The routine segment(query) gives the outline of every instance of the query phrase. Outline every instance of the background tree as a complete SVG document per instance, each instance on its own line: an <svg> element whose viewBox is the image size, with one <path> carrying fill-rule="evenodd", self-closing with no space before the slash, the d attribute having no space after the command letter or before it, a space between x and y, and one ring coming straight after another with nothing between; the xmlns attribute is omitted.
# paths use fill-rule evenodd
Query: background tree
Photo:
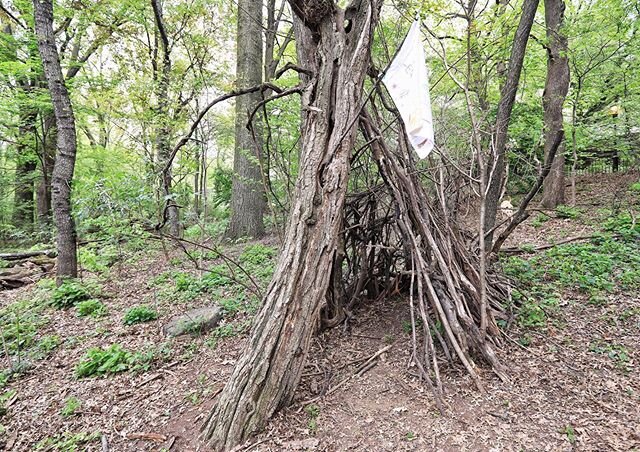
<svg viewBox="0 0 640 452"><path fill-rule="evenodd" d="M227 236L233 239L246 236L259 238L264 235L263 217L266 206L261 164L262 144L261 127L256 126L256 143L247 127L248 114L261 99L260 92L236 98L235 111L235 121L234 170L230 209L231 215ZM236 85L241 89L259 85L262 81L263 65L263 48L262 1L248 0L239 0L237 20Z"/></svg>
<svg viewBox="0 0 640 452"><path fill-rule="evenodd" d="M563 106L569 87L568 43L563 28L565 4L563 0L544 0L547 43L547 77L543 96L544 114L544 155L547 159L553 147L555 138L559 132L564 130L564 123ZM548 208L554 208L564 203L565 186L564 169L565 165L564 150L564 145L562 145L553 161L549 175L545 179L543 189L542 206Z"/></svg>
<svg viewBox="0 0 640 452"><path fill-rule="evenodd" d="M65 278L73 278L77 276L77 255L76 230L71 205L71 190L75 165L77 144L76 139L75 121L71 102L63 76L57 49L53 27L53 7L52 0L34 0L34 7L35 27L38 40L38 47L54 110L58 130L56 160L52 175L52 201L56 231L58 256L57 261L57 275L58 285Z"/></svg>

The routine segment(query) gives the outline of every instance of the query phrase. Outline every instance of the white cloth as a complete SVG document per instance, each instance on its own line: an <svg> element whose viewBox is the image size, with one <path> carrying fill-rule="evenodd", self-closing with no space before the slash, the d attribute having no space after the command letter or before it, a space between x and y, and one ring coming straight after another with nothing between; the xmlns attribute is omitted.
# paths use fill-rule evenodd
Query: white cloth
<svg viewBox="0 0 640 452"><path fill-rule="evenodd" d="M413 147L420 158L426 158L433 149L434 145L434 133L427 72L423 47L420 35L420 23L416 20L412 25L404 42L396 57L392 62L383 78L384 83L397 107L405 126L406 132Z"/></svg>

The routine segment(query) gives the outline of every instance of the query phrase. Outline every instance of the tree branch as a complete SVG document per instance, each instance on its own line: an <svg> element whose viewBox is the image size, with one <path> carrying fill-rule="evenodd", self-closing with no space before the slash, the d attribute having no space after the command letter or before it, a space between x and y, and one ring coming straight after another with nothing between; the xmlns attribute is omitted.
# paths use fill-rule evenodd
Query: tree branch
<svg viewBox="0 0 640 452"><path fill-rule="evenodd" d="M564 135L564 131L560 130L557 134L544 165L534 185L521 203L518 209L505 229L497 238L491 250L491 253L497 253L505 241L517 226L527 219L530 216L526 209L533 198L538 192L542 186L544 180L550 172L556 154L562 142Z"/></svg>
<svg viewBox="0 0 640 452"><path fill-rule="evenodd" d="M271 83L264 83L259 85L248 88L232 91L218 97L212 101L201 110L192 124L188 132L180 140L173 149L162 171L166 173L171 166L175 157L181 148L186 145L193 135L204 117L215 105L221 102L234 97L259 91L270 90L280 93L284 90Z"/></svg>

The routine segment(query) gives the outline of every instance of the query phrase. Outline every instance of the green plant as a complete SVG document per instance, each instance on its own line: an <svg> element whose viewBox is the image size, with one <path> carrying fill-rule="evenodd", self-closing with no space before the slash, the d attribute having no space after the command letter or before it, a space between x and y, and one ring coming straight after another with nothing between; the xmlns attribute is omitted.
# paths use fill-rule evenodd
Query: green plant
<svg viewBox="0 0 640 452"><path fill-rule="evenodd" d="M107 271L111 266L117 262L120 257L120 253L117 246L113 244L107 244L101 248L85 247L80 248L78 252L78 260L81 267L91 272L100 273Z"/></svg>
<svg viewBox="0 0 640 452"><path fill-rule="evenodd" d="M175 272L173 275L176 290L185 292L186 291L193 292L191 291L198 292L199 290L199 285L197 279L193 276L189 274L181 272Z"/></svg>
<svg viewBox="0 0 640 452"><path fill-rule="evenodd" d="M226 265L216 265L211 267L208 273L203 276L201 282L203 289L210 290L216 288L230 285L232 282L231 278L228 275L229 271Z"/></svg>
<svg viewBox="0 0 640 452"><path fill-rule="evenodd" d="M230 337L234 337L242 333L247 330L251 323L250 321L246 321L239 324L227 323L220 325L211 332L208 339L206 341L207 346L213 349L217 347L219 340Z"/></svg>
<svg viewBox="0 0 640 452"><path fill-rule="evenodd" d="M92 299L79 302L76 306L76 311L78 316L81 317L90 316L94 318L101 317L107 315L107 308L103 303L98 300Z"/></svg>
<svg viewBox="0 0 640 452"><path fill-rule="evenodd" d="M49 355L52 351L59 347L62 342L61 338L57 335L45 335L38 341L36 346L42 357Z"/></svg>
<svg viewBox="0 0 640 452"><path fill-rule="evenodd" d="M602 340L595 340L590 344L589 349L591 352L608 356L614 363L617 368L625 372L629 372L629 365L630 359L628 350L625 346L618 344L610 344Z"/></svg>
<svg viewBox="0 0 640 452"><path fill-rule="evenodd" d="M562 432L566 434L568 441L573 445L577 444L576 443L576 434L574 429L572 425L570 425L570 424L566 426Z"/></svg>
<svg viewBox="0 0 640 452"><path fill-rule="evenodd" d="M317 430L318 426L318 418L320 413L320 409L318 405L314 404L310 404L305 407L305 411L309 417L308 428L311 434L315 434Z"/></svg>
<svg viewBox="0 0 640 452"><path fill-rule="evenodd" d="M89 450L85 447L80 447L100 439L102 433L98 432L88 433L84 432L78 433L65 432L53 437L49 437L37 443L34 450L55 450L63 452L75 452L81 450Z"/></svg>
<svg viewBox="0 0 640 452"><path fill-rule="evenodd" d="M140 305L131 308L126 312L124 318L123 323L126 325L131 325L155 320L159 317L157 311L153 309L146 305Z"/></svg>
<svg viewBox="0 0 640 452"><path fill-rule="evenodd" d="M532 220L531 225L536 228L539 228L551 218L547 215L543 213L540 213Z"/></svg>
<svg viewBox="0 0 640 452"><path fill-rule="evenodd" d="M625 309L619 316L622 321L625 321L634 316L640 316L640 307L635 307L633 308Z"/></svg>
<svg viewBox="0 0 640 452"><path fill-rule="evenodd" d="M581 215L581 211L578 208L564 205L560 205L556 207L556 214L559 218L572 219L577 219Z"/></svg>
<svg viewBox="0 0 640 452"><path fill-rule="evenodd" d="M242 253L239 258L240 263L245 264L261 265L269 261L275 256L276 252L277 251L273 248L259 243L247 246Z"/></svg>
<svg viewBox="0 0 640 452"><path fill-rule="evenodd" d="M624 238L628 240L637 238L640 233L640 222L637 221L634 215L629 212L622 212L615 216L611 216L604 221L603 228L606 231L621 235Z"/></svg>
<svg viewBox="0 0 640 452"><path fill-rule="evenodd" d="M137 357L132 353L124 349L118 344L114 344L105 349L95 348L89 349L81 360L77 365L75 371L77 377L80 378L98 375L117 373L131 369L137 364Z"/></svg>
<svg viewBox="0 0 640 452"><path fill-rule="evenodd" d="M65 404L61 411L61 415L66 418L73 416L77 412L81 405L80 400L75 397L70 397L66 399Z"/></svg>
<svg viewBox="0 0 640 452"><path fill-rule="evenodd" d="M6 406L7 402L15 397L16 393L17 393L15 389L11 389L9 390L4 392L0 397L0 417L4 416L7 413L8 409Z"/></svg>
<svg viewBox="0 0 640 452"><path fill-rule="evenodd" d="M80 302L91 298L91 295L86 287L80 282L76 280L65 280L61 285L54 289L51 296L52 298L52 305L57 308L62 309L69 308Z"/></svg>

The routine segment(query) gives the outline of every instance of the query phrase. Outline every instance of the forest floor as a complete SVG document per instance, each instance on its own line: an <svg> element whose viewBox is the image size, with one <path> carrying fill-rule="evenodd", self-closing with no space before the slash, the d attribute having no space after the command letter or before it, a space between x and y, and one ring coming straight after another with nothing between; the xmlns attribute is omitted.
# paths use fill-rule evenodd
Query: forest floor
<svg viewBox="0 0 640 452"><path fill-rule="evenodd" d="M269 451L292 450L344 451L621 450L640 450L640 265L640 257L628 250L640 252L636 237L626 242L611 240L606 247L585 240L511 258L504 266L519 278L523 309L507 331L500 354L512 380L504 384L488 371L481 371L486 390L480 393L460 366L442 364L446 411L440 415L430 392L408 365L410 346L408 303L401 296L361 307L347 330L339 326L316 337L294 404L277 415L265 430L240 450ZM0 306L6 359L20 360L19 372L3 375L0 403L0 446L13 451L40 450L179 451L206 450L198 440L199 429L243 348L257 297L248 295L223 278L203 280L179 248L164 253L157 243L103 272L85 272L84 278L106 308L104 315L79 317L76 309L57 309L41 304L52 292L51 282L42 282L0 294ZM533 216L509 242L526 250L578 236L590 236L607 224L618 224L640 213L640 193L628 189L638 178L638 173L625 176L596 176L579 181L578 208ZM227 315L222 325L210 333L168 339L160 329L173 316L216 301L223 302ZM79 378L76 367L93 346L103 349L116 343L126 355L119 372ZM275 240L245 245L234 245L228 252L254 267L250 272L264 283L273 269ZM125 326L126 311L142 303L159 313L158 319ZM365 359L386 348L365 372L357 371ZM204 268L220 262L204 260ZM606 222L615 214L619 223Z"/></svg>

